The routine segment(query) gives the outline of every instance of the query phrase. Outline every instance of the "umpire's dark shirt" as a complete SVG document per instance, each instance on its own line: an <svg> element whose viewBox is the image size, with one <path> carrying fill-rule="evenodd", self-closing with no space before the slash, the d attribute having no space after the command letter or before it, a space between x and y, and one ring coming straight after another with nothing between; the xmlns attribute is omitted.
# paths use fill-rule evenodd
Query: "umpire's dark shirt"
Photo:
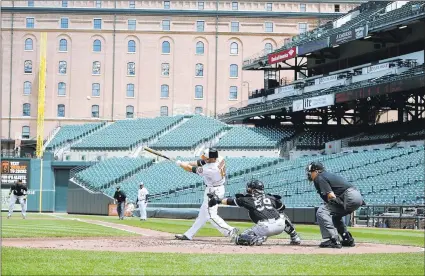
<svg viewBox="0 0 425 276"><path fill-rule="evenodd" d="M124 192L122 191L116 191L114 195L114 199L115 199L120 203L125 201L126 200L126 196Z"/></svg>
<svg viewBox="0 0 425 276"><path fill-rule="evenodd" d="M12 185L11 188L13 194L17 196L21 196L25 195L24 191L27 192L27 187L21 184L17 184L19 183Z"/></svg>
<svg viewBox="0 0 425 276"><path fill-rule="evenodd" d="M347 180L340 176L329 172L325 171L318 174L314 180L314 184L318 194L319 194L324 201L328 202L327 195L328 193L333 192L337 197L342 195L348 188L353 187Z"/></svg>

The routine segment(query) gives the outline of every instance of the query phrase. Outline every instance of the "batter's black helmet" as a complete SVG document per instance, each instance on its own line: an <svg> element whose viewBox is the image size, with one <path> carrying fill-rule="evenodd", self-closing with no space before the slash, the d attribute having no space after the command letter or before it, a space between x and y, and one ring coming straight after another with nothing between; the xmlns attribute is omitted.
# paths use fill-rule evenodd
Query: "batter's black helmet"
<svg viewBox="0 0 425 276"><path fill-rule="evenodd" d="M306 168L306 173L309 181L313 181L311 174L312 172L316 171L321 172L325 170L325 168L323 164L319 162L311 162Z"/></svg>
<svg viewBox="0 0 425 276"><path fill-rule="evenodd" d="M218 153L217 149L213 148L209 148L205 150L203 154L206 158L210 159L211 158L218 158Z"/></svg>
<svg viewBox="0 0 425 276"><path fill-rule="evenodd" d="M246 189L247 193L252 193L252 191L264 192L264 185L261 181L257 180L251 180L251 181L247 183Z"/></svg>

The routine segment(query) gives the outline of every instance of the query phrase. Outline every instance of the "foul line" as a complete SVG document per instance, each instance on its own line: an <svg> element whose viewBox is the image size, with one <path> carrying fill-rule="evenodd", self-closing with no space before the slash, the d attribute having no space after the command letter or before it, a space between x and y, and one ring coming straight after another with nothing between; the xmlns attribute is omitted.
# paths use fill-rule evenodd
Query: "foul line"
<svg viewBox="0 0 425 276"><path fill-rule="evenodd" d="M81 222L97 225L110 228L117 230L125 231L131 233L144 236L149 236L151 235L136 232L131 230L125 229L123 229L119 227L108 225L104 225L107 224L114 224L114 223L100 221L90 220L91 221L82 220L78 218L69 218L63 217L53 214L49 214L49 215L60 219L69 220L75 220ZM115 224L116 225L118 226L119 225Z"/></svg>

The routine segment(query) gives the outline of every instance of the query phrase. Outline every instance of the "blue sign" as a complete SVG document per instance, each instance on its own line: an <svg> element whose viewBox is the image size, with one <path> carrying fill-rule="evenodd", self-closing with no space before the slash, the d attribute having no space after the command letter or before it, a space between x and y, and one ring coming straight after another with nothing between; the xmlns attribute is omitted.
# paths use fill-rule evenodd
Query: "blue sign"
<svg viewBox="0 0 425 276"><path fill-rule="evenodd" d="M313 52L321 49L329 47L328 38L325 39L322 39L309 42L305 44L298 46L298 55L302 55L304 54Z"/></svg>

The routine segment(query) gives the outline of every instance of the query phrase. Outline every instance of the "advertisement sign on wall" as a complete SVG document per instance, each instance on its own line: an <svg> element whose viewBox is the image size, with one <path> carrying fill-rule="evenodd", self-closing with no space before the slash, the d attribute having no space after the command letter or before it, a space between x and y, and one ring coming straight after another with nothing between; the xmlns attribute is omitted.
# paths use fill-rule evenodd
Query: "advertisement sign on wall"
<svg viewBox="0 0 425 276"><path fill-rule="evenodd" d="M2 187L5 187L10 188L10 186L14 184L17 180L21 179L24 184L28 185L28 183L29 161L15 160L2 160L1 165L1 183Z"/></svg>
<svg viewBox="0 0 425 276"><path fill-rule="evenodd" d="M389 69L389 63L383 63L385 64L380 64L368 67L366 69L364 73L369 74L367 73L372 73L380 71Z"/></svg>
<svg viewBox="0 0 425 276"><path fill-rule="evenodd" d="M293 101L293 110L294 112L298 111L311 109L328 106L330 105L334 105L334 98L335 100L334 94L326 94L328 95L324 95L300 100Z"/></svg>
<svg viewBox="0 0 425 276"><path fill-rule="evenodd" d="M342 44L347 42L365 37L367 34L367 27L365 26L359 26L361 27L354 28L350 30L336 34L332 35L330 38L330 44L333 45L337 45Z"/></svg>
<svg viewBox="0 0 425 276"><path fill-rule="evenodd" d="M309 42L305 44L298 46L297 51L298 55L301 55L309 53L322 49L327 48L329 45L329 39L327 38L325 39L323 39Z"/></svg>
<svg viewBox="0 0 425 276"><path fill-rule="evenodd" d="M296 55L296 47L293 47L293 48L275 53L272 53L268 55L268 63L271 64L279 63L280 62L294 58Z"/></svg>
<svg viewBox="0 0 425 276"><path fill-rule="evenodd" d="M338 76L336 75L333 75L329 76L316 79L315 80L315 85L317 85L330 82L336 81Z"/></svg>

